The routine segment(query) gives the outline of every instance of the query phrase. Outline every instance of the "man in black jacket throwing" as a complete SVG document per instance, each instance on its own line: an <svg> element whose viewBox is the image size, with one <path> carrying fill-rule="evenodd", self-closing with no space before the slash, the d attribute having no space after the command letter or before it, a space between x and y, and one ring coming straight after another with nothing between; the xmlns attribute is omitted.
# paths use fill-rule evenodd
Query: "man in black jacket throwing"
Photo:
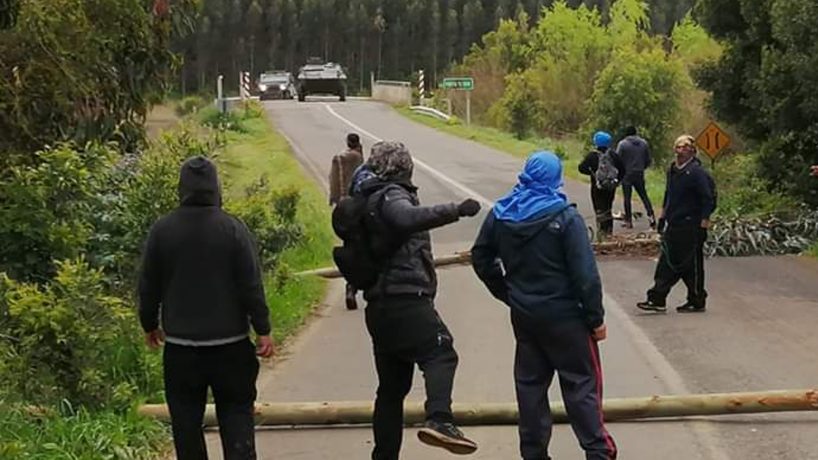
<svg viewBox="0 0 818 460"><path fill-rule="evenodd" d="M437 279L433 263L429 230L455 222L461 217L477 215L480 204L470 198L459 204L452 203L428 207L420 206L416 187L412 184L413 162L408 149L400 142L379 142L372 147L367 167L375 176L361 183L361 193L370 197L368 207L373 218L368 228L373 240L391 240L396 248L385 260L376 283L364 292L368 303L365 313L367 327L372 339L379 383L373 418L375 445L372 454L372 460L398 460L402 439L404 398L410 392L415 363L423 371L426 390L426 425L417 435L422 442L460 454L470 454L478 447L455 426L451 408L451 398L458 357L454 349L452 336L435 309L434 300L437 289Z"/></svg>
<svg viewBox="0 0 818 460"><path fill-rule="evenodd" d="M271 327L255 245L246 225L222 210L219 182L215 165L204 157L194 157L185 162L181 169L179 185L180 207L156 222L151 229L145 246L139 286L139 314L148 345L156 349L164 343L164 374L166 398L170 410L176 455L179 460L206 460L207 456L202 426L208 387L213 391L225 460L255 460L253 408L256 396L255 383L259 368L256 354L267 358L273 354L274 348L270 337ZM258 337L258 347L254 347L249 338L249 327L251 323Z"/></svg>
<svg viewBox="0 0 818 460"><path fill-rule="evenodd" d="M472 250L473 269L493 295L511 308L511 319L516 341L514 372L519 413L520 453L524 460L549 460L548 451L553 423L548 402L548 389L556 371L559 376L563 399L574 431L588 460L614 460L617 456L616 444L605 428L602 411L602 373L597 342L607 337L602 300L602 286L584 221L562 192L562 166L558 157L550 152L537 152L528 159L516 187L496 204L485 220Z"/></svg>
<svg viewBox="0 0 818 460"><path fill-rule="evenodd" d="M676 160L668 170L662 215L659 221L659 229L662 233L661 254L654 276L655 284L647 293L647 300L636 304L638 308L647 311L666 312L666 298L673 286L681 279L687 287L688 293L686 303L676 308L678 312L687 313L705 311L707 294L705 290L704 265L704 247L710 222L710 217L716 206L714 181L704 169L696 156L695 139L689 135L682 135L675 141Z"/></svg>

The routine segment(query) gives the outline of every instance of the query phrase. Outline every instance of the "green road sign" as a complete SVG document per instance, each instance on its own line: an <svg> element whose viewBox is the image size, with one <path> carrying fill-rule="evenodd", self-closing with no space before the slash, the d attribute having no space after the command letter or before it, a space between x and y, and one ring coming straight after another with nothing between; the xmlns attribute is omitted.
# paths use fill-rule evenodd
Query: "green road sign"
<svg viewBox="0 0 818 460"><path fill-rule="evenodd" d="M444 78L442 82L442 87L445 89L450 89L463 90L470 91L474 89L474 79L471 77L453 77L451 78Z"/></svg>

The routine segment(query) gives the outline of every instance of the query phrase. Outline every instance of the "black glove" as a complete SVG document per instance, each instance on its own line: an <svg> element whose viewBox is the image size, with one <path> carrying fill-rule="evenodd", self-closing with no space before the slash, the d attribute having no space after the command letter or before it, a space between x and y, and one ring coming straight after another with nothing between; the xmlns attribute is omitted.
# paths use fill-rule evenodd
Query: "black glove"
<svg viewBox="0 0 818 460"><path fill-rule="evenodd" d="M457 206L459 216L464 217L471 217L476 215L480 211L481 207L480 203L473 199L470 198L465 200Z"/></svg>

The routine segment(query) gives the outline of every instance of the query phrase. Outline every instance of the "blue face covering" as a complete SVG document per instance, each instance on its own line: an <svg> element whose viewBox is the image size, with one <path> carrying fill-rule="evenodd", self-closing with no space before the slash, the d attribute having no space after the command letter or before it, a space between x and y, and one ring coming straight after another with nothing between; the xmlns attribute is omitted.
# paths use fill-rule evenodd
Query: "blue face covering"
<svg viewBox="0 0 818 460"><path fill-rule="evenodd" d="M550 211L563 207L567 202L567 198L562 191L563 184L561 160L551 151L541 151L533 154L529 157L519 177L519 182L509 194L497 201L493 209L494 215L498 220L514 222L522 222L536 218Z"/></svg>

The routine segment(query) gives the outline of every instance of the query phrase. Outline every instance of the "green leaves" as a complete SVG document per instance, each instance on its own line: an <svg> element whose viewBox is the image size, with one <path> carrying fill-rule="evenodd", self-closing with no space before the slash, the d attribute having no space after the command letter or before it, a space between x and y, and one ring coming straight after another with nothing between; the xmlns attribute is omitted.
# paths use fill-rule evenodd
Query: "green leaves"
<svg viewBox="0 0 818 460"><path fill-rule="evenodd" d="M670 151L667 147L671 128L679 121L681 95L687 90L690 83L686 73L680 62L668 57L660 50L639 52L634 50L626 49L616 53L614 59L600 74L596 82L590 106L591 116L587 126L589 131L600 128L614 133L626 126L632 125L638 127L643 135L654 147L653 152L658 158L667 157Z"/></svg>
<svg viewBox="0 0 818 460"><path fill-rule="evenodd" d="M174 32L156 20L141 0L26 0L22 5L16 26L5 32L0 44L0 75L4 76L0 83L0 152L36 150L65 141L74 141L81 146L88 142L116 140L126 150L133 151L143 140L142 122L150 101L158 94L165 93L167 80L178 62L169 47L169 40ZM186 0L174 3L172 10L174 18L191 15L196 3ZM0 169L5 165L0 158Z"/></svg>
<svg viewBox="0 0 818 460"><path fill-rule="evenodd" d="M727 41L725 51L718 63L702 67L697 76L698 83L712 94L711 105L717 116L737 125L744 136L754 142L759 154L762 175L773 188L793 195L813 205L818 205L818 182L808 176L809 166L818 160L815 153L818 149L818 85L814 76L818 63L818 44L812 39L818 26L818 6L813 0L701 0L697 7L697 15L710 33Z"/></svg>

